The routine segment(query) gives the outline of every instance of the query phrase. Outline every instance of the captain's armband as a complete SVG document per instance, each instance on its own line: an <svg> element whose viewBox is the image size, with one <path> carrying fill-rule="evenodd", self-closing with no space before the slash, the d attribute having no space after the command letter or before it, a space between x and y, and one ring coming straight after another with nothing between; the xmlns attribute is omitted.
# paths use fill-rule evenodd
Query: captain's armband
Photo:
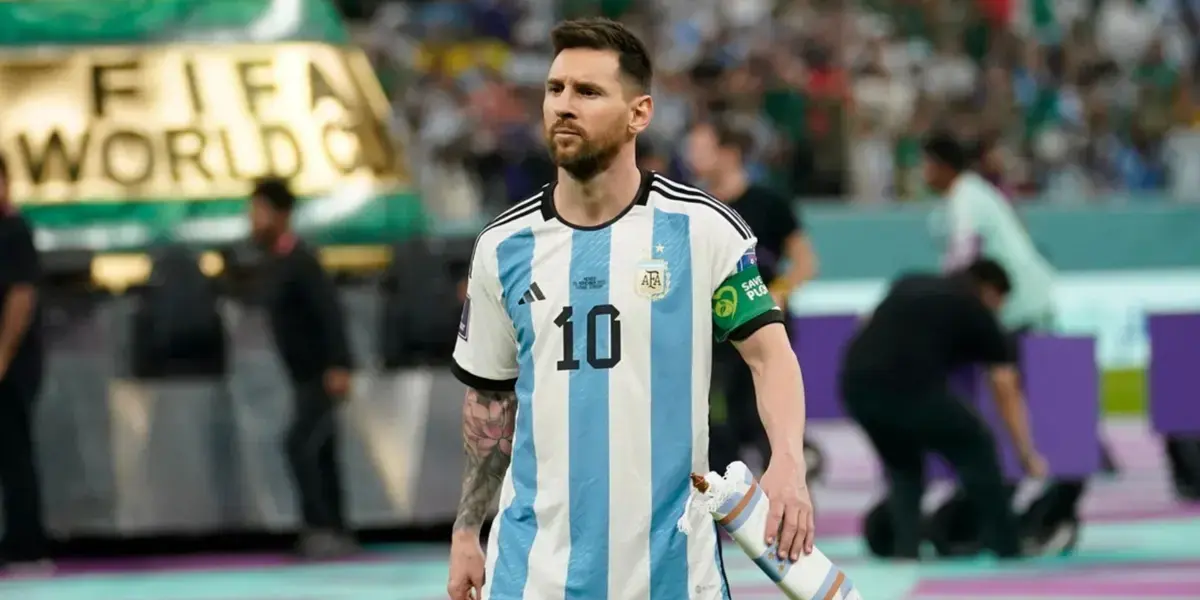
<svg viewBox="0 0 1200 600"><path fill-rule="evenodd" d="M746 337L760 326L769 323L783 321L783 315L776 305L756 266L749 266L733 274L719 285L712 298L712 305L714 332L717 341L724 341L731 338L738 341Z"/></svg>

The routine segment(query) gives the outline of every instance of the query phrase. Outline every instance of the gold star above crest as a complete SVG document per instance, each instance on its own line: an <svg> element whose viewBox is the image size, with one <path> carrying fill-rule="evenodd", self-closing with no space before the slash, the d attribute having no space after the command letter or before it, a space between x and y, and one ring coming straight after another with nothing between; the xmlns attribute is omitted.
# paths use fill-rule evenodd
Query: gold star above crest
<svg viewBox="0 0 1200 600"><path fill-rule="evenodd" d="M665 247L663 244L659 244L655 247L656 253L661 254L665 251Z"/></svg>

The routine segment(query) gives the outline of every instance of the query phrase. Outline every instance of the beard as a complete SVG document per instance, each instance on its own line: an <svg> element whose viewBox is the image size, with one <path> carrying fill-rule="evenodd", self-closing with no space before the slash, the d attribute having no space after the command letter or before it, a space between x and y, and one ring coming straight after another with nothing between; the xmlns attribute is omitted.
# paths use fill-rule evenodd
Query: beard
<svg viewBox="0 0 1200 600"><path fill-rule="evenodd" d="M624 143L628 141L623 130L593 139L580 129L557 123L546 130L545 139L552 160L556 166L563 169L576 181L588 181L607 169L612 164ZM567 129L579 137L570 146L564 147L556 141L554 131Z"/></svg>

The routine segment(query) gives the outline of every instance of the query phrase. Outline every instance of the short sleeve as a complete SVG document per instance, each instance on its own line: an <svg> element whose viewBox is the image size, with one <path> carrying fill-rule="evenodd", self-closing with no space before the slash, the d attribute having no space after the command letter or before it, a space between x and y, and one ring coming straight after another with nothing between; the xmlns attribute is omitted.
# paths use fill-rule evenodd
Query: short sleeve
<svg viewBox="0 0 1200 600"><path fill-rule="evenodd" d="M946 253L944 259L944 267L948 272L966 266L979 255L981 241L978 226L978 219L974 212L970 189L960 193L952 195L947 205L947 222L948 232Z"/></svg>
<svg viewBox="0 0 1200 600"><path fill-rule="evenodd" d="M742 341L760 328L770 323L783 322L783 315L774 302L758 269L755 248L757 240L749 228L737 218L719 224L709 238L715 245L713 280L716 284L713 288L712 303L714 334L717 341Z"/></svg>
<svg viewBox="0 0 1200 600"><path fill-rule="evenodd" d="M803 233L803 224L791 203L787 201L783 198L779 198L778 201L773 203L771 214L771 221L777 232L781 243L794 234Z"/></svg>
<svg viewBox="0 0 1200 600"><path fill-rule="evenodd" d="M473 388L492 391L508 391L515 388L517 373L517 347L513 323L503 305L502 292L495 266L495 253L481 246L482 237L476 244L471 263L466 296L458 330L458 337L453 356L453 374L464 384Z"/></svg>
<svg viewBox="0 0 1200 600"><path fill-rule="evenodd" d="M974 296L962 295L964 323L963 332L970 337L966 346L971 349L972 356L963 357L969 361L991 365L1013 363L1015 359L1015 352L1010 339L1004 332L995 315L990 311Z"/></svg>
<svg viewBox="0 0 1200 600"><path fill-rule="evenodd" d="M9 285L20 284L35 284L40 280L41 274L40 260L35 246L31 230L22 222L17 227L7 228L0 240L6 264L3 270L6 279L4 283Z"/></svg>

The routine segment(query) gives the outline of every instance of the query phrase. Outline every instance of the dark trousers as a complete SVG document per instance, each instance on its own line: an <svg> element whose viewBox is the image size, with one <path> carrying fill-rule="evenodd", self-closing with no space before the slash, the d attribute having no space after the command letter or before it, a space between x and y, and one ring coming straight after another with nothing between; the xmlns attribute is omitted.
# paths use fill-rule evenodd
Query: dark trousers
<svg viewBox="0 0 1200 600"><path fill-rule="evenodd" d="M337 451L337 425L336 412L338 401L326 393L322 381L298 382L293 384L295 400L293 418L286 436L286 453L299 501L304 525L311 529L340 530L344 528L343 502Z"/></svg>
<svg viewBox="0 0 1200 600"><path fill-rule="evenodd" d="M726 418L724 423L710 423L710 467L721 473L729 463L739 460L741 449L749 445L760 453L764 468L768 465L771 457L770 445L758 413L752 372L732 345L725 344L714 348L714 378L725 398Z"/></svg>
<svg viewBox="0 0 1200 600"><path fill-rule="evenodd" d="M962 491L977 509L984 546L1003 557L1017 556L1020 550L1019 521L1011 506L1012 488L1006 484L993 437L986 423L973 409L946 391L907 395L861 387L849 382L843 385L843 397L849 414L867 434L883 465L890 485L888 507L895 531L895 556L906 558L917 558L922 536L921 501L925 491L925 461L928 453L938 454L950 463L959 479Z"/></svg>
<svg viewBox="0 0 1200 600"><path fill-rule="evenodd" d="M33 415L40 386L40 377L0 380L0 497L3 503L4 521L4 536L0 556L7 561L24 562L41 560L48 557L48 544L44 527L40 483L35 458L33 434Z"/></svg>

